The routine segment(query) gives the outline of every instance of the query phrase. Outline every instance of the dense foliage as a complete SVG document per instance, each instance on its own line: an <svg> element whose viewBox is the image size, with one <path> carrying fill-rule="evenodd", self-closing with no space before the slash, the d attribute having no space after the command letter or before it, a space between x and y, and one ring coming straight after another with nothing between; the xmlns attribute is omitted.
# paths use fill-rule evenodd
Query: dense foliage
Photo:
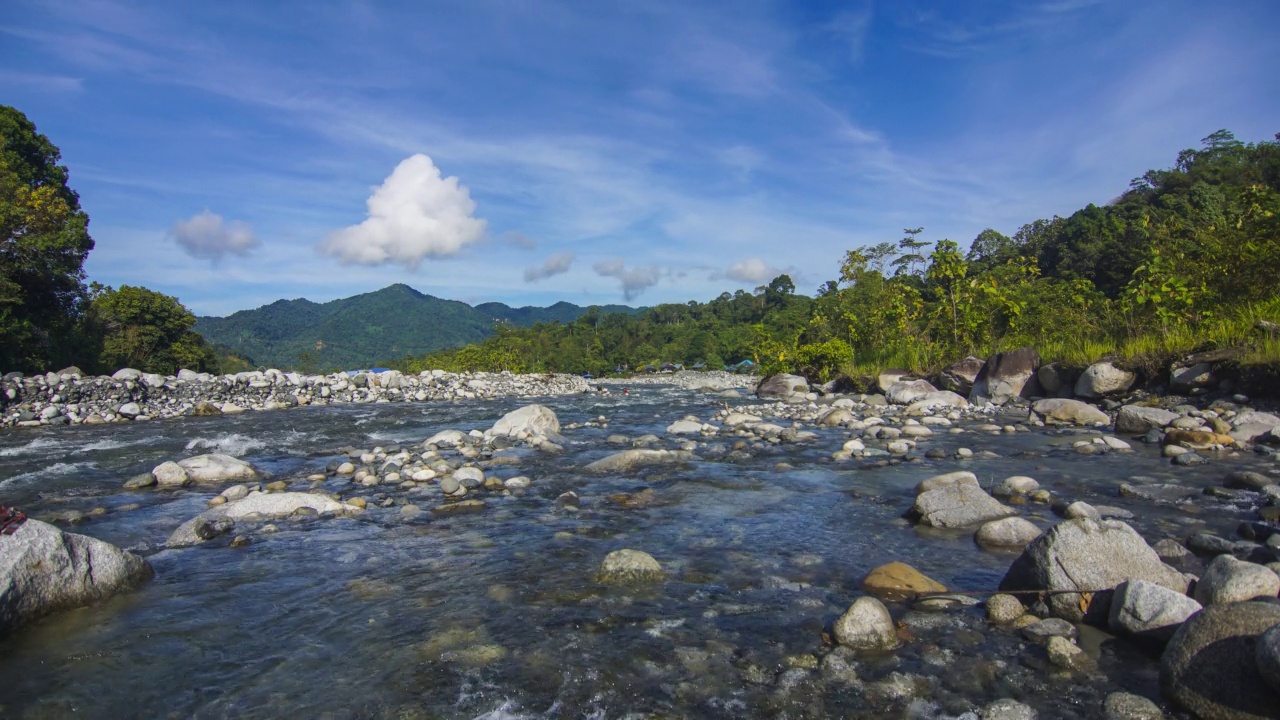
<svg viewBox="0 0 1280 720"><path fill-rule="evenodd" d="M199 317L194 329L209 342L226 347L265 366L313 371L364 368L394 359L477 342L495 333L495 326L507 324L519 327L546 321L572 322L586 311L583 307L563 302L547 308L527 307L513 308L501 303L487 303L473 307L465 303L433 297L400 283L377 291L320 304L303 299L279 301L256 309L241 311L224 318ZM623 306L609 306L617 311L634 312Z"/></svg>
<svg viewBox="0 0 1280 720"><path fill-rule="evenodd" d="M220 362L200 337L189 332L195 318L174 298L142 288L124 286L117 290L96 285L90 290L85 287L84 261L95 243L88 233L88 216L80 207L78 194L68 186L68 169L59 164L61 153L21 111L0 105L0 371L42 371L74 364L89 372L109 372L126 365L152 372L173 372L181 366L196 370L218 370Z"/></svg>
<svg viewBox="0 0 1280 720"><path fill-rule="evenodd" d="M1192 349L1205 343L1248 342L1254 319L1280 319L1280 142L1242 143L1224 130L1205 138L1201 149L1180 152L1173 169L1148 171L1110 205L1090 205L1068 217L1033 221L1009 237L989 228L972 241L966 254L954 240L925 241L922 228L907 229L901 241L847 251L838 278L824 283L814 298L796 295L787 275L749 293L725 294L710 302L658 306L631 318L590 312L573 323L539 324L528 330L507 329L483 343L402 362L403 368L498 369L600 373L618 368L665 362L719 366L752 357L765 372L791 370L822 381L837 373L896 366L926 371L969 354L985 355L1004 348L1032 344L1046 357L1080 365L1109 354L1138 360ZM1255 342L1263 354L1280 355L1273 342Z"/></svg>
<svg viewBox="0 0 1280 720"><path fill-rule="evenodd" d="M60 152L22 113L11 107L0 106L0 369L35 369L70 361L83 347L75 329L85 292L83 264L94 243L88 233L88 217L80 207L78 195L68 186L68 169L60 164Z"/></svg>

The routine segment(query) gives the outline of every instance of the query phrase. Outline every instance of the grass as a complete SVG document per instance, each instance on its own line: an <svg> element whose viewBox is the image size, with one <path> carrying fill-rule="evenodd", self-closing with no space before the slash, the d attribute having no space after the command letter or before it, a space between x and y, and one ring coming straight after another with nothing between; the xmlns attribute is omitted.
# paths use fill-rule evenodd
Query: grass
<svg viewBox="0 0 1280 720"><path fill-rule="evenodd" d="M1280 301L1279 297L1230 308L1192 324L1152 325L1109 333L1101 332L1052 339L1002 338L978 355L988 357L996 352L1026 345L1037 348L1043 363L1057 362L1067 367L1080 369L1104 359L1110 359L1152 378L1164 374L1175 360L1195 352L1217 348L1244 347L1247 351L1234 362L1243 369L1280 376L1280 337L1264 336L1255 325L1260 319L1280 323ZM901 348L856 349L853 362L840 370L850 377L873 375L890 368L903 369L919 375L935 374L967 353L928 342L913 340Z"/></svg>

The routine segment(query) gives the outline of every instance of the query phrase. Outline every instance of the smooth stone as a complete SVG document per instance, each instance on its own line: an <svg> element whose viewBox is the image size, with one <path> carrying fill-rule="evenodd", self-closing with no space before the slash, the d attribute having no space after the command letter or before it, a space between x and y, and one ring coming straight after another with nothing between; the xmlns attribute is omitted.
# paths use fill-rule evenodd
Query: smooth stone
<svg viewBox="0 0 1280 720"><path fill-rule="evenodd" d="M1003 593L998 593L989 597L986 602L987 620L997 624L1007 624L1026 614L1025 608L1020 600L1015 596Z"/></svg>
<svg viewBox="0 0 1280 720"><path fill-rule="evenodd" d="M934 593L946 593L947 587L926 576L910 565L900 562L892 562L873 569L863 580L862 589L868 593L892 601L900 601L913 598L921 594Z"/></svg>
<svg viewBox="0 0 1280 720"><path fill-rule="evenodd" d="M900 645L892 618L887 608L877 599L870 597L860 597L835 622L833 628L834 636L837 643L855 650L892 650Z"/></svg>
<svg viewBox="0 0 1280 720"><path fill-rule="evenodd" d="M975 533L974 538L978 545L991 548L1003 549L1022 548L1040 536L1042 532L1038 526L1023 518L1014 516L984 523Z"/></svg>
<svg viewBox="0 0 1280 720"><path fill-rule="evenodd" d="M665 578L665 572L656 559L646 552L632 549L621 549L609 553L602 562L596 574L596 581L607 585L618 585L660 582Z"/></svg>
<svg viewBox="0 0 1280 720"><path fill-rule="evenodd" d="M560 424L556 413L548 407L538 404L530 404L506 414L493 425L490 431L492 435L514 437L523 434L527 436L547 437L559 435L560 431Z"/></svg>
<svg viewBox="0 0 1280 720"><path fill-rule="evenodd" d="M172 461L167 461L155 467L151 473L158 487L182 487L191 483L191 479L185 469L177 463Z"/></svg>
<svg viewBox="0 0 1280 720"><path fill-rule="evenodd" d="M1114 632L1122 632L1142 638L1147 638L1166 643L1184 621L1203 608L1199 602L1183 594L1144 580L1131 580L1118 585L1113 597L1107 626Z"/></svg>
<svg viewBox="0 0 1280 720"><path fill-rule="evenodd" d="M693 453L681 450L630 449L610 455L587 465L584 469L589 472L597 473L626 471L642 465L657 464L669 464L688 461L694 458Z"/></svg>
<svg viewBox="0 0 1280 720"><path fill-rule="evenodd" d="M1044 418L1045 422L1049 424L1061 424L1085 426L1104 426L1110 424L1110 417L1093 405L1077 400L1058 398L1053 398L1036 401L1032 406L1033 411Z"/></svg>
<svg viewBox="0 0 1280 720"><path fill-rule="evenodd" d="M1134 694L1122 692L1113 692L1108 695L1104 702L1104 712L1105 720L1164 720L1164 714L1154 702L1147 698Z"/></svg>
<svg viewBox="0 0 1280 720"><path fill-rule="evenodd" d="M1000 590L1037 590L1094 592L1112 589L1125 580L1146 579L1179 592L1186 592L1188 581L1182 574L1164 564L1142 537L1127 524L1118 520L1096 520L1083 518L1062 521L1031 543L1014 562L1000 584ZM1069 592L1057 592L1047 598L1053 616L1077 622L1086 618L1081 606L1082 595ZM1105 622L1108 608L1104 602L1088 605L1097 622Z"/></svg>
<svg viewBox="0 0 1280 720"><path fill-rule="evenodd" d="M16 528L13 534L0 536L0 615L0 635L40 617L63 610L90 604L141 585L155 575L151 565L139 556L97 539L63 531L39 520L29 519Z"/></svg>
<svg viewBox="0 0 1280 720"><path fill-rule="evenodd" d="M1025 476L1010 476L1001 481L993 490L993 494L1003 496L1007 496L1029 494L1040 488L1039 483L1032 478Z"/></svg>
<svg viewBox="0 0 1280 720"><path fill-rule="evenodd" d="M1280 577L1264 566L1236 559L1233 555L1224 554L1216 557L1209 565L1196 585L1195 592L1196 600L1204 606L1246 601L1258 598L1276 598L1280 593Z"/></svg>
<svg viewBox="0 0 1280 720"><path fill-rule="evenodd" d="M1052 664L1070 670L1078 672L1090 672L1096 668L1096 662L1085 653L1082 649L1065 637L1056 635L1049 638L1046 644L1046 648L1049 659Z"/></svg>
<svg viewBox="0 0 1280 720"><path fill-rule="evenodd" d="M934 527L951 528L970 526L1015 514L1014 510L1002 504L980 488L973 485L958 483L953 485L926 491L917 497L913 509L922 524Z"/></svg>
<svg viewBox="0 0 1280 720"><path fill-rule="evenodd" d="M1280 712L1280 693L1271 687L1261 675L1256 659L1256 646L1259 636L1280 624L1280 604L1259 602L1243 602L1208 606L1184 622L1166 647L1160 661L1160 684L1165 697L1203 720L1238 718L1253 720L1275 719Z"/></svg>
<svg viewBox="0 0 1280 720"><path fill-rule="evenodd" d="M228 455L215 453L195 456L177 462L194 483L213 483L256 479L259 475L251 464Z"/></svg>
<svg viewBox="0 0 1280 720"><path fill-rule="evenodd" d="M1115 424L1116 432L1137 435L1141 435L1153 429L1160 429L1170 424L1179 417L1178 413L1158 408L1133 405L1124 405L1118 412Z"/></svg>

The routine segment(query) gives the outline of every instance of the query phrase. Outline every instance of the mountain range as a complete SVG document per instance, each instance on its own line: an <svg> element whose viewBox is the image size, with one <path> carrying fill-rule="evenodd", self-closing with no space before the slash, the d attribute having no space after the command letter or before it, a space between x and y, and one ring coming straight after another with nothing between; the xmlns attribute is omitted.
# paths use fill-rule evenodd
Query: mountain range
<svg viewBox="0 0 1280 720"><path fill-rule="evenodd" d="M562 301L548 307L512 307L496 301L472 306L463 302L434 297L399 283L376 291L319 304L306 299L282 300L251 310L243 310L224 317L198 316L194 330L221 351L251 360L256 365L312 371L369 367L395 359L478 342L495 333L496 324L505 323L524 328L545 322L571 323L590 308ZM637 313L641 309L620 305L598 306L602 313Z"/></svg>

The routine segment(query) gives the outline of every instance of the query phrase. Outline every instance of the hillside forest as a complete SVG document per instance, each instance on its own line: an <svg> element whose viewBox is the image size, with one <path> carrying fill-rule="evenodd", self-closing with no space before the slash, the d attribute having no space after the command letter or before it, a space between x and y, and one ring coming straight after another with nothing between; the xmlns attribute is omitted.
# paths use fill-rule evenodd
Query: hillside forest
<svg viewBox="0 0 1280 720"><path fill-rule="evenodd" d="M928 373L968 355L985 356L1011 347L1034 346L1044 360L1080 367L1108 356L1150 373L1178 354L1211 347L1248 346L1242 362L1275 365L1280 359L1280 339L1260 330L1280 320L1280 140L1245 144L1223 129L1204 139L1200 148L1181 151L1170 169L1147 171L1108 205L1090 205L1068 216L1034 220L1008 235L987 228L966 249L951 239L930 239L923 228L907 228L900 240L846 251L837 276L823 283L812 298L798 293L786 274L750 292L725 293L707 303L661 304L631 317L589 311L572 323L542 323L527 329L504 327L484 342L396 362L401 369L551 371L600 374L661 363L729 365L751 358L763 372L794 372L818 381L893 367Z"/></svg>

